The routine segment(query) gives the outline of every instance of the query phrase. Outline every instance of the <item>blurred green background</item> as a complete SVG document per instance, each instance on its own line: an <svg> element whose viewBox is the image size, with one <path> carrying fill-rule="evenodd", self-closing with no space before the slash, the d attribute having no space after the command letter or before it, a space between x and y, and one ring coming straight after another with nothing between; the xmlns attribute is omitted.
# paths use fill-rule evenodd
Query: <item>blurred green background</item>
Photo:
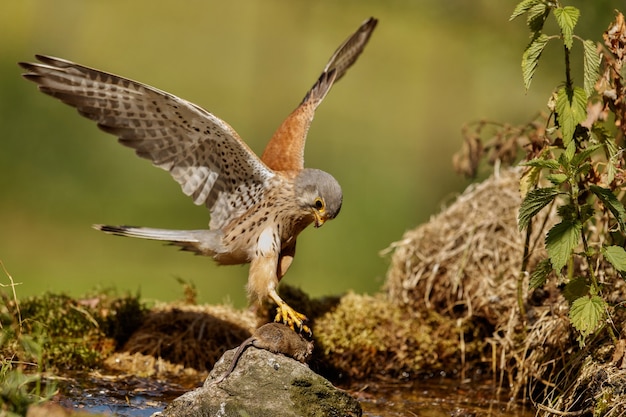
<svg viewBox="0 0 626 417"><path fill-rule="evenodd" d="M335 48L369 15L381 19L361 59L336 86L318 110L307 142L306 165L333 173L344 189L344 205L340 216L320 229L309 228L300 236L297 257L285 280L315 296L346 292L374 292L382 286L389 261L377 253L402 237L403 232L427 220L469 183L452 172L451 156L460 146L463 123L483 118L514 123L528 121L545 103L553 87L560 81L563 67L558 47L548 47L530 92L524 93L519 60L529 38L523 19L507 22L516 1L469 0L425 1L378 0L338 1L251 0L166 2L134 1L24 0L1 2L0 15L0 259L18 283L18 296L35 295L47 290L79 295L96 287L114 287L121 291L141 292L144 298L168 301L183 296L176 277L195 282L202 302L228 301L244 307L247 267L217 267L207 258L193 256L155 242L109 236L89 228L92 223L127 224L171 228L203 228L209 223L207 210L193 205L166 172L156 169L68 107L38 92L34 85L22 79L16 61L32 60L35 53L51 54L147 83L199 104L233 126L255 151L261 152L268 138L311 86ZM582 10L578 33L598 41L611 19L617 2L601 0L585 6L585 1L570 2Z"/></svg>

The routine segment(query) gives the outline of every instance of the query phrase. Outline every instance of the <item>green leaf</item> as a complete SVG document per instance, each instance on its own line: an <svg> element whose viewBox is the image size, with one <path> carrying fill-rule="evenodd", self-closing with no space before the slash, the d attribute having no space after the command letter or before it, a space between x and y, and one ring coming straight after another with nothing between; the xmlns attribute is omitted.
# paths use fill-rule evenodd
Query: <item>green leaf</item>
<svg viewBox="0 0 626 417"><path fill-rule="evenodd" d="M585 91L577 86L570 89L562 86L557 92L556 107L558 121L562 132L563 141L567 151L573 138L575 130L577 125L586 119L586 111L587 97Z"/></svg>
<svg viewBox="0 0 626 417"><path fill-rule="evenodd" d="M546 248L552 264L553 268L559 273L566 264L569 258L578 244L582 228L582 224L576 220L563 220L562 222L553 226L546 236Z"/></svg>
<svg viewBox="0 0 626 417"><path fill-rule="evenodd" d="M566 300L571 304L577 299L581 297L585 296L589 294L589 286L585 277L583 276L576 276L568 282L564 287L562 293Z"/></svg>
<svg viewBox="0 0 626 417"><path fill-rule="evenodd" d="M565 156L567 161L570 161L570 165L571 165L571 161L574 157L576 153L576 145L575 141L571 140L570 140L566 147L565 152L563 153Z"/></svg>
<svg viewBox="0 0 626 417"><path fill-rule="evenodd" d="M521 205L518 218L519 230L525 229L528 225L532 217L533 217L546 206L552 202L559 193L559 190L555 187L549 187L545 188L539 188L529 192L524 199Z"/></svg>
<svg viewBox="0 0 626 417"><path fill-rule="evenodd" d="M626 210L621 202L617 198L613 192L609 189L605 188L595 185L591 185L590 188L593 193L601 200L603 204L613 215L617 221L620 227L623 231L626 230Z"/></svg>
<svg viewBox="0 0 626 417"><path fill-rule="evenodd" d="M608 246L606 247L602 247L601 251L606 260L610 262L616 270L622 272L626 272L626 252L623 247L617 246Z"/></svg>
<svg viewBox="0 0 626 417"><path fill-rule="evenodd" d="M542 287L544 286L550 273L553 271L552 266L549 259L544 259L538 263L534 270L529 279L529 289L531 290Z"/></svg>
<svg viewBox="0 0 626 417"><path fill-rule="evenodd" d="M549 39L548 35L542 34L533 39L524 52L522 56L522 72L525 89L528 90L530 86L533 77L536 71L539 59Z"/></svg>
<svg viewBox="0 0 626 417"><path fill-rule="evenodd" d="M590 40L586 40L583 42L584 52L583 58L584 66L584 89L587 95L590 96L595 92L595 84L599 76L599 68L601 61L601 56L597 49L596 43Z"/></svg>
<svg viewBox="0 0 626 417"><path fill-rule="evenodd" d="M560 164L554 159L548 159L534 158L534 159L521 163L521 165L526 166L538 167L543 168L554 169L558 169L560 168Z"/></svg>
<svg viewBox="0 0 626 417"><path fill-rule="evenodd" d="M584 296L577 299L573 302L570 311L570 319L573 326L584 336L591 334L596 330L604 319L606 304L600 296L595 295L593 296Z"/></svg>
<svg viewBox="0 0 626 417"><path fill-rule="evenodd" d="M563 170L567 173L571 172L571 158L568 154L567 150L566 148L566 152L561 153L559 156L558 161L561 167L563 167Z"/></svg>
<svg viewBox="0 0 626 417"><path fill-rule="evenodd" d="M577 217L577 212L576 208L573 204L569 203L570 204L564 204L558 207L557 208L557 213L559 217L563 220L574 221Z"/></svg>
<svg viewBox="0 0 626 417"><path fill-rule="evenodd" d="M565 182L568 178L566 174L560 173L554 173L556 174L551 174L547 176L547 178L551 183L555 185L559 185Z"/></svg>
<svg viewBox="0 0 626 417"><path fill-rule="evenodd" d="M514 19L527 12L529 9L538 4L543 0L524 0L519 3L516 6L509 20L510 21Z"/></svg>
<svg viewBox="0 0 626 417"><path fill-rule="evenodd" d="M567 6L562 8L558 7L559 8L554 9L554 15L563 35L563 39L564 43L568 50L571 49L573 42L573 31L576 24L580 15L580 11L575 7L571 6Z"/></svg>
<svg viewBox="0 0 626 417"><path fill-rule="evenodd" d="M571 164L574 169L581 167L583 162L587 160L592 154L603 146L600 144L593 144L575 154L571 160Z"/></svg>
<svg viewBox="0 0 626 417"><path fill-rule="evenodd" d="M548 15L551 9L547 4L541 2L532 6L528 11L527 21L527 25L532 32L533 32L535 36L542 30Z"/></svg>
<svg viewBox="0 0 626 417"><path fill-rule="evenodd" d="M597 141L607 145L613 145L615 149L615 152L617 152L617 145L613 142L615 141L614 137L610 131L604 126L598 124L594 124L591 129L591 133L594 139Z"/></svg>

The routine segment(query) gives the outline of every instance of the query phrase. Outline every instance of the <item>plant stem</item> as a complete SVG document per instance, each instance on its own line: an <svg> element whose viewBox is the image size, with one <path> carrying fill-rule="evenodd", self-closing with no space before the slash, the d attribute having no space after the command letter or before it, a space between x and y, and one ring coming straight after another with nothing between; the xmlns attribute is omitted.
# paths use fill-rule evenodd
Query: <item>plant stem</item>
<svg viewBox="0 0 626 417"><path fill-rule="evenodd" d="M528 261L530 257L530 242L532 230L532 223L533 219L531 218L529 221L526 231L526 235L524 244L524 248L523 257L517 284L517 299L523 331L526 335L526 311L524 303L523 291L523 287L524 277L527 275Z"/></svg>
<svg viewBox="0 0 626 417"><path fill-rule="evenodd" d="M573 82L571 77L570 56L570 52L568 48L564 44L565 62L566 86L566 91L570 92L573 88Z"/></svg>

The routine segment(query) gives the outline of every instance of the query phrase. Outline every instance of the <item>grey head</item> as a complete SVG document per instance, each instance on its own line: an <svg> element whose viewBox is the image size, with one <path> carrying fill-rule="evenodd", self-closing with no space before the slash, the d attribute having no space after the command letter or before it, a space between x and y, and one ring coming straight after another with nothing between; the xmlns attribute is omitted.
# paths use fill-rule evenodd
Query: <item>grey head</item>
<svg viewBox="0 0 626 417"><path fill-rule="evenodd" d="M308 168L301 171L296 178L295 183L295 191L299 204L302 209L311 211L315 220L315 227L319 227L323 225L325 221L336 218L341 208L342 202L342 191L340 186L336 179L326 172L316 169L310 169Z"/></svg>

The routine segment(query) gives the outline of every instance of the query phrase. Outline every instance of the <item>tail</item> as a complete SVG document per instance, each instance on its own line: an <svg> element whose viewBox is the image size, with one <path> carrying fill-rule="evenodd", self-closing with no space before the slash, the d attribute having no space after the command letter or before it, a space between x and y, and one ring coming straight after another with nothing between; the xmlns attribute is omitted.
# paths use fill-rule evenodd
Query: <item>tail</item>
<svg viewBox="0 0 626 417"><path fill-rule="evenodd" d="M221 252L221 238L222 234L220 231L204 230L177 230L150 228L145 227L121 226L101 225L95 224L94 228L109 234L121 236L147 239L165 241L180 247L184 250L207 256L213 256Z"/></svg>

